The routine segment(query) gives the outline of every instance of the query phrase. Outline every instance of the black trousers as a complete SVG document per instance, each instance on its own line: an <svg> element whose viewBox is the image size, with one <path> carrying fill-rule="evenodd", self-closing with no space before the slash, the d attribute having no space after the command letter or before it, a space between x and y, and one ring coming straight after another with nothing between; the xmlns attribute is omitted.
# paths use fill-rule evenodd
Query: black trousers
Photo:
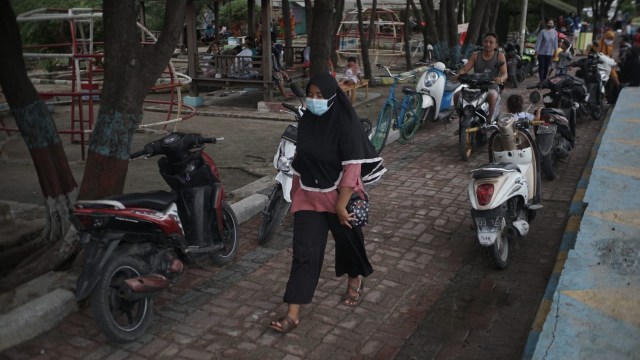
<svg viewBox="0 0 640 360"><path fill-rule="evenodd" d="M544 81L547 77L549 73L549 70L553 56L551 55L538 55L538 65L539 79L540 81Z"/></svg>
<svg viewBox="0 0 640 360"><path fill-rule="evenodd" d="M332 213L309 211L299 211L294 214L293 257L290 274L283 301L289 304L307 304L311 302L318 283L323 263L329 229L335 240L335 272L338 277L346 274L350 277L361 276L365 277L371 274L373 270L366 254L362 229L358 227L350 229L340 224L337 215Z"/></svg>

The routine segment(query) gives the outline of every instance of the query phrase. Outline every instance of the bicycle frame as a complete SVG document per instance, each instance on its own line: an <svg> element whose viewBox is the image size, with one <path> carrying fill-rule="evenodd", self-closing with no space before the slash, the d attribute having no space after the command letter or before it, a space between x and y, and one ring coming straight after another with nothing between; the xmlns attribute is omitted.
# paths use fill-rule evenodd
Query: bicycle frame
<svg viewBox="0 0 640 360"><path fill-rule="evenodd" d="M391 126L400 130L400 135L403 140L408 140L414 136L422 116L417 112L422 111L421 103L422 97L412 88L403 88L404 97L400 100L395 96L396 89L399 82L416 75L412 74L406 77L391 74L387 66L377 65L381 68L384 68L389 76L394 80L389 90L388 96L383 105L372 140L379 154L386 142ZM411 116L415 120L406 122L405 119Z"/></svg>

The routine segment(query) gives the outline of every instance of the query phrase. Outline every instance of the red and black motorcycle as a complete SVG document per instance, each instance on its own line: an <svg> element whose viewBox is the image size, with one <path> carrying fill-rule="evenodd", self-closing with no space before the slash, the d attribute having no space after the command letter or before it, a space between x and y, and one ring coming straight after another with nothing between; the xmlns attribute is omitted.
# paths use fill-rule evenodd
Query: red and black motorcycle
<svg viewBox="0 0 640 360"><path fill-rule="evenodd" d="M90 296L92 313L101 330L112 340L119 342L133 341L144 334L151 322L153 298L177 280L186 264L209 262L220 265L230 262L238 251L237 220L232 208L224 201L224 191L215 162L203 151L205 143L216 143L217 138L205 138L199 135L175 132L146 145L142 151L131 154L129 158L161 156L158 163L160 173L172 191L156 191L118 195L99 200L77 201L70 219L78 230L81 242L85 247L85 258L82 271L77 281L76 299L80 301Z"/></svg>

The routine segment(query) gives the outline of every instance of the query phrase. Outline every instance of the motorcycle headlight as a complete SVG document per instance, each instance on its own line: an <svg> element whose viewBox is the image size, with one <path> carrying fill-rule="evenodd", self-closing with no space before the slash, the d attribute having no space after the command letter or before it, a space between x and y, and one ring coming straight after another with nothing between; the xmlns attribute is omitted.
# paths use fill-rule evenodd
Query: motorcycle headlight
<svg viewBox="0 0 640 360"><path fill-rule="evenodd" d="M554 101L553 98L551 96L544 96L543 101L543 103L548 104L554 103L552 102Z"/></svg>
<svg viewBox="0 0 640 360"><path fill-rule="evenodd" d="M436 72L431 71L430 73L429 71L425 77L424 84L425 87L430 87L438 80L439 76Z"/></svg>
<svg viewBox="0 0 640 360"><path fill-rule="evenodd" d="M466 117L470 117L475 115L475 107L472 105L468 105L464 107L463 112L464 116Z"/></svg>

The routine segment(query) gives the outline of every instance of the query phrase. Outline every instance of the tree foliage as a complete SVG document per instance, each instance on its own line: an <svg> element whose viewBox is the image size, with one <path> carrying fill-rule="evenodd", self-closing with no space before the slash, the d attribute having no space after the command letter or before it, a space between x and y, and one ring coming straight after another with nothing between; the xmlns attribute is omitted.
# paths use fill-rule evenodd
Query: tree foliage
<svg viewBox="0 0 640 360"><path fill-rule="evenodd" d="M234 0L223 5L220 10L220 25L228 25L236 23L243 23L247 21L248 13L248 2L245 0ZM254 17L260 17L261 11L260 6L256 4L254 10Z"/></svg>

